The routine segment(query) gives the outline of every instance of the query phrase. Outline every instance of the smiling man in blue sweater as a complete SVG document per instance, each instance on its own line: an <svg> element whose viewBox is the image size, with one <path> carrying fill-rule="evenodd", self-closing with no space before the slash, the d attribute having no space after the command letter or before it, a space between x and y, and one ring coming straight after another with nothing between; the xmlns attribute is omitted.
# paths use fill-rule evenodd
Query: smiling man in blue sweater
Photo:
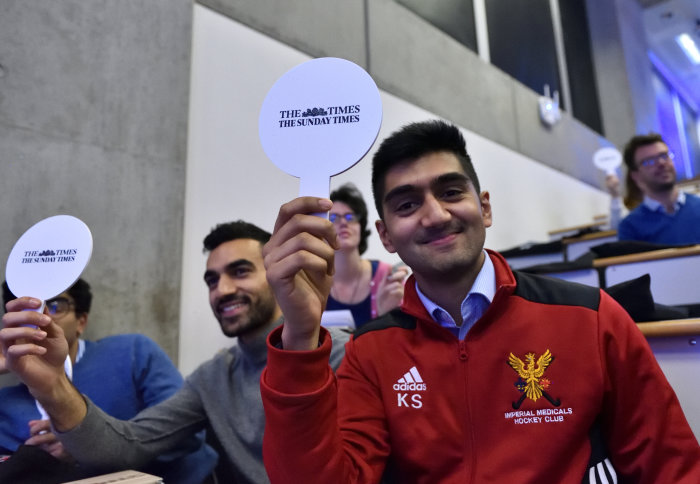
<svg viewBox="0 0 700 484"><path fill-rule="evenodd" d="M643 202L619 223L618 236L619 240L631 240L673 245L700 244L700 197L680 191L676 185L677 176L672 153L660 135L652 134L634 136L625 147L624 158L630 177L644 195Z"/></svg>

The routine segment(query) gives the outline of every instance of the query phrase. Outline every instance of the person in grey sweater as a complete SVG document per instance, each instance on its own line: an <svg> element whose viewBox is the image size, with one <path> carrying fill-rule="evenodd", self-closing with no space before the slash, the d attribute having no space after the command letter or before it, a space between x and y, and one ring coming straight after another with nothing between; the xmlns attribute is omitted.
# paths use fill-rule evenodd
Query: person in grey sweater
<svg viewBox="0 0 700 484"><path fill-rule="evenodd" d="M71 385L58 362L64 360L67 346L59 328L45 314L21 310L39 307L39 301L24 297L8 303L8 312L3 319L5 328L0 333L0 341L7 358L6 365L20 376L51 417L52 427L66 449L86 470L104 472L136 467L168 451L188 437L203 429L207 429L207 441L219 452L219 461L212 482L257 484L269 482L262 461L262 443L265 421L259 386L260 377L267 360L266 336L283 322L281 312L267 282L261 247L269 240L270 234L252 224L237 221L219 225L204 239L204 249L209 252L204 279L209 289L210 305L224 335L237 338L232 347L220 352L193 372L179 391L163 402L146 409L127 422L108 416ZM330 365L336 369L341 362L349 333L333 329L333 350L330 357ZM35 345L16 345L17 338L35 341ZM38 330L22 324L39 325Z"/></svg>

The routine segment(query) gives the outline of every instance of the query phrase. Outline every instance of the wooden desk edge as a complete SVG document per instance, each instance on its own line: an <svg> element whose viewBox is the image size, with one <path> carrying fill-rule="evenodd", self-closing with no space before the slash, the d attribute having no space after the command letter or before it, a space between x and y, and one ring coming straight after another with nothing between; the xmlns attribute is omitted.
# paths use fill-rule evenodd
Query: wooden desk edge
<svg viewBox="0 0 700 484"><path fill-rule="evenodd" d="M618 235L616 230L607 230L605 231L594 232L575 237L564 237L562 240L562 244L566 245L571 244L578 242L610 237Z"/></svg>
<svg viewBox="0 0 700 484"><path fill-rule="evenodd" d="M548 232L549 237L554 236L568 232L591 228L596 228L606 224L608 221L598 221L596 222L588 223L569 227L552 230Z"/></svg>
<svg viewBox="0 0 700 484"><path fill-rule="evenodd" d="M695 318L691 319L686 319L637 323L637 327L641 330L645 337L658 337L681 336L700 336L700 318Z"/></svg>
<svg viewBox="0 0 700 484"><path fill-rule="evenodd" d="M691 256L700 254L700 244L687 247L672 248L643 252L619 256L595 259L593 263L594 268L606 267L614 265L648 261L680 257Z"/></svg>

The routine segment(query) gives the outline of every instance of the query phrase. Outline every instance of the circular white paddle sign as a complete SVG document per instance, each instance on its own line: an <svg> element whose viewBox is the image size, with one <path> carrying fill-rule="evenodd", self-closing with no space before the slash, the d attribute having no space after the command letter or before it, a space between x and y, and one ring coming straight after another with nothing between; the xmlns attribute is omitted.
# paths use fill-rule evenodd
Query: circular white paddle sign
<svg viewBox="0 0 700 484"><path fill-rule="evenodd" d="M90 260L93 243L92 235L86 224L77 218L67 215L57 215L45 219L30 227L16 242L8 258L6 269L6 280L11 291L18 297L29 296L44 300L52 298L62 293L75 283Z"/></svg>
<svg viewBox="0 0 700 484"><path fill-rule="evenodd" d="M300 178L300 196L329 197L330 177L349 169L366 154L376 139L381 125L382 108L380 95L376 85L368 73L352 62L337 58L320 58L308 61L293 68L283 75L272 87L264 100L259 117L259 134L262 146L266 154L277 167L289 174Z"/></svg>
<svg viewBox="0 0 700 484"><path fill-rule="evenodd" d="M606 174L610 174L614 173L616 168L620 166L622 161L622 155L616 148L610 147L605 147L596 151L593 156L593 162L595 166L601 170L606 172Z"/></svg>

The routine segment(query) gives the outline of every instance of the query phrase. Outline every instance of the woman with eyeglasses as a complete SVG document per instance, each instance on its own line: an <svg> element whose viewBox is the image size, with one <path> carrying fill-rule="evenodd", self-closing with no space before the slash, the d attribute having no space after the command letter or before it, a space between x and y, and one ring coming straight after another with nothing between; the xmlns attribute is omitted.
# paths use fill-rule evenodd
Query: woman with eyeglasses
<svg viewBox="0 0 700 484"><path fill-rule="evenodd" d="M408 273L406 266L401 266L394 270L390 264L381 261L365 259L360 256L366 251L370 232L367 227L367 207L359 190L350 182L331 192L330 199L334 202L328 218L335 224L340 246L335 255L335 273L326 311L349 310L352 314L356 328L398 306L403 298L403 283Z"/></svg>

